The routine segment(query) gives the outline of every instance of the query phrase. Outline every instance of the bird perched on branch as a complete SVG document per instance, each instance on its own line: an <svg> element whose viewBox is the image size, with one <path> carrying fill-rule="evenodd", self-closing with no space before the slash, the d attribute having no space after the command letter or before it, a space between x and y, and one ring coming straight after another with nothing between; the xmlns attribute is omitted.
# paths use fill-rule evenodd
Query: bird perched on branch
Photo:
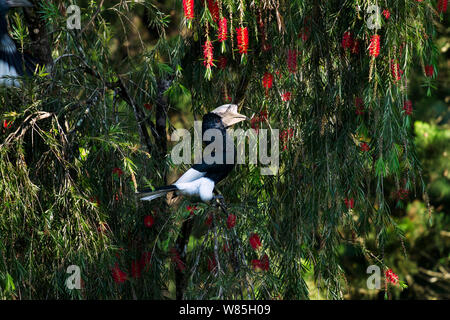
<svg viewBox="0 0 450 320"><path fill-rule="evenodd" d="M247 119L247 117L237 112L237 105L231 104L223 105L204 115L202 125L202 134L204 137L208 130L214 129L208 133L212 135L211 141L206 142L206 146L215 142L214 132L222 138L223 143L219 145L219 148L212 151L210 155L213 158L218 155L217 161L208 161L203 156L202 163L194 165L188 170L174 183L168 186L160 187L153 191L143 190L137 194L141 201L149 201L164 196L169 192L174 191L178 194L191 196L200 198L204 203L220 197L213 194L215 185L226 177L234 167L234 163L227 163L227 150L236 154L233 138L227 132L227 128L237 123Z"/></svg>
<svg viewBox="0 0 450 320"><path fill-rule="evenodd" d="M28 74L32 74L34 70L34 64L31 58L25 55L24 58L19 52L14 42L8 33L6 15L10 8L17 7L32 7L33 5L28 0L0 0L0 85L20 87L20 84L17 77L22 76L26 73Z"/></svg>

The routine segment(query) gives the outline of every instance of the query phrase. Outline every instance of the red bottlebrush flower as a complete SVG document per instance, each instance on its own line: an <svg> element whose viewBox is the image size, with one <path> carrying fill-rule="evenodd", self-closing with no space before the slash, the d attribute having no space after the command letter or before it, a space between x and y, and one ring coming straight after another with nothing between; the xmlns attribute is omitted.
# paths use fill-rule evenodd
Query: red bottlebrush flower
<svg viewBox="0 0 450 320"><path fill-rule="evenodd" d="M298 38L301 38L303 42L305 42L309 39L310 33L310 28L306 26L305 26L301 32L299 33Z"/></svg>
<svg viewBox="0 0 450 320"><path fill-rule="evenodd" d="M412 106L412 102L410 100L406 100L404 104L403 109L404 110L406 115L411 115L413 110Z"/></svg>
<svg viewBox="0 0 450 320"><path fill-rule="evenodd" d="M353 44L351 48L351 53L354 54L358 54L360 50L359 47L359 41L355 39L353 42Z"/></svg>
<svg viewBox="0 0 450 320"><path fill-rule="evenodd" d="M113 269L112 267L112 275L115 282L120 284L126 281L128 278L127 274L120 269L117 263L116 263L114 267Z"/></svg>
<svg viewBox="0 0 450 320"><path fill-rule="evenodd" d="M236 223L236 216L232 214L229 214L227 220L227 225L228 229L230 229L234 227Z"/></svg>
<svg viewBox="0 0 450 320"><path fill-rule="evenodd" d="M394 285L398 283L399 278L398 275L393 272L392 269L390 269L385 272L387 282L390 283L394 284Z"/></svg>
<svg viewBox="0 0 450 320"><path fill-rule="evenodd" d="M213 216L211 213L206 220L205 223L207 226L211 226L213 220Z"/></svg>
<svg viewBox="0 0 450 320"><path fill-rule="evenodd" d="M409 194L409 190L405 189L401 189L397 191L396 194L398 198L398 199L402 200L406 200L408 198Z"/></svg>
<svg viewBox="0 0 450 320"><path fill-rule="evenodd" d="M267 110L264 110L260 112L259 118L260 122L263 122L267 120L268 118L268 114Z"/></svg>
<svg viewBox="0 0 450 320"><path fill-rule="evenodd" d="M141 257L139 261L140 266L141 270L144 270L149 264L151 260L151 252L142 252Z"/></svg>
<svg viewBox="0 0 450 320"><path fill-rule="evenodd" d="M237 28L236 31L239 53L242 54L246 54L248 51L248 28L246 27Z"/></svg>
<svg viewBox="0 0 450 320"><path fill-rule="evenodd" d="M225 70L224 69L226 68L227 62L227 58L224 56L220 56L218 59L218 65L219 69Z"/></svg>
<svg viewBox="0 0 450 320"><path fill-rule="evenodd" d="M10 128L12 124L12 121L10 121L4 120L3 123L3 127L6 129Z"/></svg>
<svg viewBox="0 0 450 320"><path fill-rule="evenodd" d="M256 132L257 134L259 130L259 121L260 123L259 117L255 117L251 119L251 128L255 130Z"/></svg>
<svg viewBox="0 0 450 320"><path fill-rule="evenodd" d="M266 90L266 95L268 91L268 89L272 88L273 82L273 75L271 73L267 72L265 72L265 73L262 80L263 86Z"/></svg>
<svg viewBox="0 0 450 320"><path fill-rule="evenodd" d="M341 44L344 49L348 49L352 48L353 44L353 41L352 34L348 31L343 34L342 42Z"/></svg>
<svg viewBox="0 0 450 320"><path fill-rule="evenodd" d="M207 266L209 271L211 272L216 268L217 264L215 257L212 254L212 256L208 258L208 266Z"/></svg>
<svg viewBox="0 0 450 320"><path fill-rule="evenodd" d="M349 198L351 199L345 198L347 199L344 199L345 204L348 210L349 209L353 209L354 207L354 198Z"/></svg>
<svg viewBox="0 0 450 320"><path fill-rule="evenodd" d="M204 45L203 48L204 59L203 64L208 68L209 68L214 65L213 62L213 46L210 40L206 40Z"/></svg>
<svg viewBox="0 0 450 320"><path fill-rule="evenodd" d="M219 19L220 18L219 13L219 8L217 2L213 0L208 0L207 2L208 8L212 16L214 21L217 22Z"/></svg>
<svg viewBox="0 0 450 320"><path fill-rule="evenodd" d="M191 216L195 214L195 210L196 211L199 209L195 206L187 206L186 208L190 213Z"/></svg>
<svg viewBox="0 0 450 320"><path fill-rule="evenodd" d="M295 50L289 49L287 53L287 63L288 69L291 73L295 73L297 70L297 58L298 54L297 50Z"/></svg>
<svg viewBox="0 0 450 320"><path fill-rule="evenodd" d="M253 268L253 269L257 270L262 269L261 267L261 263L259 259L252 259L251 263Z"/></svg>
<svg viewBox="0 0 450 320"><path fill-rule="evenodd" d="M380 36L378 35L373 35L371 38L369 48L369 54L374 57L376 57L379 55L380 51Z"/></svg>
<svg viewBox="0 0 450 320"><path fill-rule="evenodd" d="M282 94L282 101L286 102L291 100L291 92L288 91Z"/></svg>
<svg viewBox="0 0 450 320"><path fill-rule="evenodd" d="M437 6L439 12L445 12L447 11L448 1L449 0L439 0Z"/></svg>
<svg viewBox="0 0 450 320"><path fill-rule="evenodd" d="M218 38L219 42L222 42L227 40L227 32L228 34L227 25L227 20L224 16L219 22L218 27Z"/></svg>
<svg viewBox="0 0 450 320"><path fill-rule="evenodd" d="M170 252L172 257L171 258L173 263L175 263L178 269L183 272L186 268L176 248L171 248Z"/></svg>
<svg viewBox="0 0 450 320"><path fill-rule="evenodd" d="M364 112L364 103L362 98L358 97L356 97L355 100L355 106L356 108L355 113L358 115L362 115Z"/></svg>
<svg viewBox="0 0 450 320"><path fill-rule="evenodd" d="M133 260L131 266L131 274L133 278L139 278L141 275L141 267L140 263L136 260Z"/></svg>
<svg viewBox="0 0 450 320"><path fill-rule="evenodd" d="M267 254L265 254L260 261L260 266L263 271L268 271L270 266L269 258L268 258Z"/></svg>
<svg viewBox="0 0 450 320"><path fill-rule="evenodd" d="M144 106L145 109L150 110L152 109L152 105L148 103L145 103Z"/></svg>
<svg viewBox="0 0 450 320"><path fill-rule="evenodd" d="M425 68L425 73L427 77L432 77L434 74L434 69L433 65L426 65Z"/></svg>
<svg viewBox="0 0 450 320"><path fill-rule="evenodd" d="M123 173L123 171L119 168L115 167L117 168L114 168L112 172L114 173L112 174L117 174L119 178Z"/></svg>
<svg viewBox="0 0 450 320"><path fill-rule="evenodd" d="M395 82L400 80L401 78L401 72L399 63L398 63L393 60L391 62L391 72Z"/></svg>
<svg viewBox="0 0 450 320"><path fill-rule="evenodd" d="M371 149L370 148L369 145L365 142L361 144L360 147L362 151L367 152Z"/></svg>
<svg viewBox="0 0 450 320"><path fill-rule="evenodd" d="M255 250L257 250L262 246L261 241L258 234L252 233L250 236L249 240L251 247Z"/></svg>
<svg viewBox="0 0 450 320"><path fill-rule="evenodd" d="M154 217L151 215L146 215L144 219L144 223L145 227L149 228L153 226L154 222Z"/></svg>
<svg viewBox="0 0 450 320"><path fill-rule="evenodd" d="M382 13L386 19L389 19L390 17L390 11L388 9L384 9Z"/></svg>
<svg viewBox="0 0 450 320"><path fill-rule="evenodd" d="M184 16L185 14L186 19L190 20L194 18L194 0L183 0Z"/></svg>

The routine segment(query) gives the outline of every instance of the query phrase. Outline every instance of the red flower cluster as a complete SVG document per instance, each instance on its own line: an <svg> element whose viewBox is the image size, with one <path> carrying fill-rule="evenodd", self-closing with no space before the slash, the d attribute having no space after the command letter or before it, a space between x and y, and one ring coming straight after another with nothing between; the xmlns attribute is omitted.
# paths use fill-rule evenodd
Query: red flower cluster
<svg viewBox="0 0 450 320"><path fill-rule="evenodd" d="M266 121L268 118L268 114L266 110L262 111L261 111L259 115L252 118L251 121L251 128L258 132L259 128L259 123Z"/></svg>
<svg viewBox="0 0 450 320"><path fill-rule="evenodd" d="M120 284L121 283L125 282L128 278L127 274L119 268L118 263L115 263L114 269L113 267L112 270L112 275L115 282Z"/></svg>
<svg viewBox="0 0 450 320"><path fill-rule="evenodd" d="M282 96L282 101L286 102L291 100L291 92L287 91L287 92L282 93L281 98Z"/></svg>
<svg viewBox="0 0 450 320"><path fill-rule="evenodd" d="M364 102L362 98L360 97L356 97L354 102L355 106L355 113L358 115L362 115L364 112Z"/></svg>
<svg viewBox="0 0 450 320"><path fill-rule="evenodd" d="M379 55L380 51L380 36L378 35L373 35L371 38L369 46L369 54L374 57L376 57Z"/></svg>
<svg viewBox="0 0 450 320"><path fill-rule="evenodd" d="M409 191L406 189L401 189L396 192L397 199L398 198L400 200L405 200L407 199L409 195Z"/></svg>
<svg viewBox="0 0 450 320"><path fill-rule="evenodd" d="M265 73L262 80L263 84L263 86L267 89L273 88L272 87L273 83L273 75L270 73L269 72L265 72Z"/></svg>
<svg viewBox="0 0 450 320"><path fill-rule="evenodd" d="M4 120L3 123L3 127L6 129L10 128L12 124L12 121L10 121Z"/></svg>
<svg viewBox="0 0 450 320"><path fill-rule="evenodd" d="M204 45L203 48L204 59L203 63L207 68L211 68L209 67L213 66L213 46L210 40L206 40Z"/></svg>
<svg viewBox="0 0 450 320"><path fill-rule="evenodd" d="M353 209L354 207L354 202L355 204L354 198L349 198L351 199L346 198L345 200L344 198L344 202L348 210L349 209Z"/></svg>
<svg viewBox="0 0 450 320"><path fill-rule="evenodd" d="M370 149L369 145L365 142L363 142L360 146L361 150L365 152L368 152Z"/></svg>
<svg viewBox="0 0 450 320"><path fill-rule="evenodd" d="M385 276L386 274L386 279L388 283L397 284L399 280L398 274L397 276L395 273L391 270L393 269L390 269L386 271Z"/></svg>
<svg viewBox="0 0 450 320"><path fill-rule="evenodd" d="M213 215L211 214L209 214L208 217L205 222L206 225L209 226L212 224L213 219Z"/></svg>
<svg viewBox="0 0 450 320"><path fill-rule="evenodd" d="M185 14L186 19L188 19L189 20L194 18L194 0L183 0L184 16Z"/></svg>
<svg viewBox="0 0 450 320"><path fill-rule="evenodd" d="M311 31L310 33L310 28L308 26L304 26L303 30L299 33L298 38L301 38L303 42L306 42L309 38Z"/></svg>
<svg viewBox="0 0 450 320"><path fill-rule="evenodd" d="M248 28L246 27L242 27L236 29L237 38L239 53L244 54L246 54L248 51Z"/></svg>
<svg viewBox="0 0 450 320"><path fill-rule="evenodd" d="M220 56L218 59L218 65L219 69L225 70L224 69L226 68L227 62L227 58L224 56Z"/></svg>
<svg viewBox="0 0 450 320"><path fill-rule="evenodd" d="M287 53L287 65L288 69L291 73L295 73L297 70L297 58L298 54L297 50L293 49L289 49Z"/></svg>
<svg viewBox="0 0 450 320"><path fill-rule="evenodd" d="M233 214L229 214L227 220L227 228L230 229L234 227L236 223L236 216Z"/></svg>
<svg viewBox="0 0 450 320"><path fill-rule="evenodd" d="M131 264L131 274L133 278L139 278L141 275L141 270L142 272L141 266L138 260L133 260Z"/></svg>
<svg viewBox="0 0 450 320"><path fill-rule="evenodd" d="M217 2L213 0L207 0L207 2L208 8L212 16L214 21L217 22L219 19L219 8Z"/></svg>
<svg viewBox="0 0 450 320"><path fill-rule="evenodd" d="M199 209L195 206L187 206L186 208L190 213L191 216L195 214L195 210L196 211Z"/></svg>
<svg viewBox="0 0 450 320"><path fill-rule="evenodd" d="M427 77L432 77L434 74L434 69L433 65L426 65L425 68L425 73Z"/></svg>
<svg viewBox="0 0 450 320"><path fill-rule="evenodd" d="M117 174L119 178L123 173L123 172L119 167L118 169L117 167L113 169L112 172L113 174Z"/></svg>
<svg viewBox="0 0 450 320"><path fill-rule="evenodd" d="M145 227L149 228L153 226L154 222L154 217L151 215L146 215L144 219L144 223Z"/></svg>
<svg viewBox="0 0 450 320"><path fill-rule="evenodd" d="M412 106L412 102L410 100L406 100L404 104L403 109L404 110L406 115L411 115L413 110Z"/></svg>
<svg viewBox="0 0 450 320"><path fill-rule="evenodd" d="M181 271L184 271L186 268L176 248L171 248L171 250L170 250L172 257L171 255L172 262L176 264L177 268Z"/></svg>
<svg viewBox="0 0 450 320"><path fill-rule="evenodd" d="M150 110L152 109L152 105L148 103L145 103L144 106L145 109Z"/></svg>
<svg viewBox="0 0 450 320"><path fill-rule="evenodd" d="M283 151L287 149L287 143L289 139L293 137L294 133L293 129L292 128L288 128L290 129L284 130L282 131L279 137L281 142L283 145Z"/></svg>
<svg viewBox="0 0 450 320"><path fill-rule="evenodd" d="M261 259L254 259L251 261L252 265L255 270L259 270L268 271L270 266L269 259L266 253Z"/></svg>
<svg viewBox="0 0 450 320"><path fill-rule="evenodd" d="M390 17L390 11L388 9L384 9L382 13L386 19L389 19Z"/></svg>
<svg viewBox="0 0 450 320"><path fill-rule="evenodd" d="M445 12L447 11L448 1L449 0L439 0L437 6L439 12Z"/></svg>
<svg viewBox="0 0 450 320"><path fill-rule="evenodd" d="M258 234L254 233L251 233L249 240L249 242L251 246L254 250L257 250L262 246L261 241Z"/></svg>
<svg viewBox="0 0 450 320"><path fill-rule="evenodd" d="M224 17L219 21L218 26L218 38L219 42L222 42L227 40L227 32L228 34L227 25L227 19Z"/></svg>
<svg viewBox="0 0 450 320"><path fill-rule="evenodd" d="M348 49L352 48L353 44L353 41L352 34L348 31L344 33L343 36L341 44L344 49Z"/></svg>
<svg viewBox="0 0 450 320"><path fill-rule="evenodd" d="M394 82L399 81L401 78L401 74L403 74L403 72L400 68L400 67L399 63L392 60L391 63L391 69L392 77L394 78Z"/></svg>

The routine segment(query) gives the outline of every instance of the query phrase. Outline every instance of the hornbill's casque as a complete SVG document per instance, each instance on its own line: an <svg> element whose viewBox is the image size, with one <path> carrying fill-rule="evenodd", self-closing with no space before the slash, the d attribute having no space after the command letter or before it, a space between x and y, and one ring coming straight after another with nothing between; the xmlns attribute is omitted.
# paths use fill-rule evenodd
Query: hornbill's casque
<svg viewBox="0 0 450 320"><path fill-rule="evenodd" d="M226 177L234 167L234 163L227 163L226 159L227 144L232 144L232 152L236 153L232 136L227 133L227 128L237 123L247 119L247 117L237 112L237 105L232 104L228 104L219 107L208 113L203 116L202 129L202 137L208 129L215 129L219 130L223 138L223 146L222 150L215 150L223 153L222 162L219 158L217 163L208 164L202 157L202 163L194 165L188 170L174 183L168 186L161 187L151 192L146 191L142 191L137 194L141 200L148 201L164 196L169 192L174 191L178 194L191 196L200 198L201 201L208 202L215 198L213 192L215 185ZM208 145L214 142L214 136L210 141L205 143ZM215 156L215 151L212 151L212 156Z"/></svg>
<svg viewBox="0 0 450 320"><path fill-rule="evenodd" d="M32 4L26 0L0 0L0 85L20 87L20 84L16 77L23 76L25 73L32 74L34 69L33 63L25 56L23 60L21 53L19 53L15 44L8 33L6 15L9 9L15 7L32 7Z"/></svg>

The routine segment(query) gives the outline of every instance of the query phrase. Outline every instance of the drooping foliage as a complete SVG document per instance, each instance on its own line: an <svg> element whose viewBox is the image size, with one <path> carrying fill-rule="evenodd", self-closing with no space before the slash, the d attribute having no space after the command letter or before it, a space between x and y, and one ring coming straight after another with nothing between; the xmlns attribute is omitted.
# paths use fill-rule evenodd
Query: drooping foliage
<svg viewBox="0 0 450 320"><path fill-rule="evenodd" d="M68 30L64 5L54 1L35 1L45 21L54 61L19 88L1 88L1 111L6 123L0 137L0 277L5 284L0 293L7 298L212 298L307 299L311 294L305 275L313 272L315 285L327 298L342 298L347 289L345 275L338 262L340 243L350 243L366 260L367 264L377 264L384 271L389 269L383 256L388 230L393 228L402 247L402 235L391 216L388 202L400 205L412 194L426 195L412 135L411 120L415 102L409 103L408 76L414 66L422 66L430 93L437 73L433 21L440 18L435 1L341 1L225 0L219 1L177 0L175 10L185 13L182 21L171 21L165 10L152 1L133 2L83 1L82 30ZM244 129L280 129L280 166L275 175L261 175L260 165L240 165L218 188L225 200L221 207L190 203L188 199L140 203L133 197L137 187L162 185L174 181L171 172L182 172L171 165L169 136L174 129L171 115L179 111L176 106L188 103L195 118L222 104L234 101L251 120ZM66 289L67 266L80 265L84 287L79 291ZM31 47L18 13L11 19L16 40ZM180 23L180 35L172 37L165 33L169 23ZM376 3L380 7L379 28L371 28L377 15L367 9ZM376 234L376 247L367 248L365 243L370 234ZM140 35L146 29L146 39Z"/></svg>

